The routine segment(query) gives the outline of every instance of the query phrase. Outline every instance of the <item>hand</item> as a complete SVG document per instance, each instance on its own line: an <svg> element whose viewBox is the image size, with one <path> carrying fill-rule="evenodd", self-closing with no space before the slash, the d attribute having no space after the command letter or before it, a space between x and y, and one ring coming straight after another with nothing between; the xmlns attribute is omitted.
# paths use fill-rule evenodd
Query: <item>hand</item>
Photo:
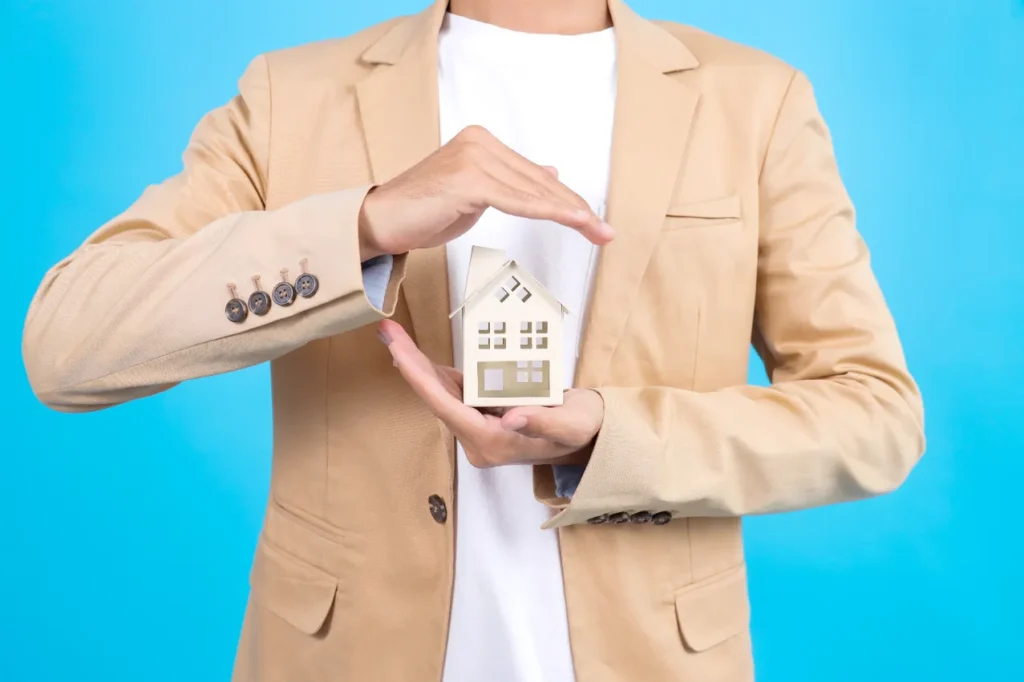
<svg viewBox="0 0 1024 682"><path fill-rule="evenodd" d="M394 254L441 245L465 233L476 223L486 209L491 207L510 215L556 222L579 231L593 243L601 245L611 241L615 232L596 215L583 199L559 181L553 168L537 165L508 148L482 127L470 126L429 156L402 174L370 191L364 200L359 219L360 254L362 262L380 254Z"/></svg>
<svg viewBox="0 0 1024 682"><path fill-rule="evenodd" d="M570 389L565 393L563 405L554 407L519 407L491 412L467 406L462 402L462 373L452 368L435 365L418 348L402 327L394 321L386 320L380 323L379 334L388 347L402 376L438 418L444 422L462 445L468 460L474 467L485 468L510 464L584 464L589 457L596 436L602 424L604 412L603 400L597 392L585 389Z"/></svg>

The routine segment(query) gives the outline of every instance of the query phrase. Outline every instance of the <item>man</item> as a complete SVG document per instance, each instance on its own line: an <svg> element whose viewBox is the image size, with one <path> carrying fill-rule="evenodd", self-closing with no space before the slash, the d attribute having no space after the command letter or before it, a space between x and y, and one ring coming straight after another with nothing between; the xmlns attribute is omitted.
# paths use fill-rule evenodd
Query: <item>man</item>
<svg viewBox="0 0 1024 682"><path fill-rule="evenodd" d="M433 7L345 38L260 56L241 78L239 96L202 119L187 149L182 173L149 190L47 275L29 312L23 349L33 388L44 403L66 412L98 409L163 391L182 381L271 361L274 403L274 453L271 495L251 574L252 591L236 660L235 680L515 682L736 681L754 678L740 517L840 502L891 491L902 482L923 451L922 404L861 239L807 78L772 57L681 25L644 21L618 0L440 0ZM569 382L563 406L483 413L463 405L449 312L460 303L473 244L504 248L568 306L565 346ZM745 385L750 338L768 367L772 387Z"/></svg>

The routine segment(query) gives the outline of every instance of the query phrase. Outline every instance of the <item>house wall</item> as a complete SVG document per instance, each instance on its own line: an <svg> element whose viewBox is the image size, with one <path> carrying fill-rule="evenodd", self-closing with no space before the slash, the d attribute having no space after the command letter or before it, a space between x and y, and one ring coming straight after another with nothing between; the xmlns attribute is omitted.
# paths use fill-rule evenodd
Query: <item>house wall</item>
<svg viewBox="0 0 1024 682"><path fill-rule="evenodd" d="M465 402L477 406L505 406L513 404L560 404L564 383L563 337L561 305L539 286L526 284L533 295L525 302L519 300L514 293L501 303L494 294L502 285L495 285L482 296L476 299L462 311L464 356L463 361ZM544 398L521 398L512 399L479 398L476 364L481 361L528 361L546 360L550 363L549 370L550 394ZM505 322L506 334L500 335L491 332L482 335L478 330L480 321L490 323ZM539 336L545 337L549 346L545 349L521 349L520 342L521 336L528 336L535 344ZM534 331L538 322L547 323L548 334L520 333L522 322L530 322ZM492 341L490 349L478 349L480 336L485 336ZM506 338L506 349L495 349L492 342L501 336Z"/></svg>

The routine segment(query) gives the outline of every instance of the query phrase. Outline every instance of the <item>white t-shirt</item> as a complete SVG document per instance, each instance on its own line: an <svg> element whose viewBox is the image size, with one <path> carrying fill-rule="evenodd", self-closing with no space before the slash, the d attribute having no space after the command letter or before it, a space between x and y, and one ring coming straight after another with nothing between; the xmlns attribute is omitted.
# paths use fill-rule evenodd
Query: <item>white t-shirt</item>
<svg viewBox="0 0 1024 682"><path fill-rule="evenodd" d="M509 147L538 164L556 166L560 179L603 215L608 183L616 86L616 43L613 29L575 36L519 33L448 13L439 36L439 101L442 144L469 125L482 125ZM458 508L454 596L444 682L570 682L574 681L557 534L539 529L551 512L534 499L530 466L509 466L480 471L471 466L458 446ZM564 324L566 388L572 385L578 351L581 317L585 311L597 250L577 232L558 224L512 217L490 209L468 233L446 245L452 310L462 302L472 245L500 248L519 262L571 311ZM461 317L452 320L456 364L461 360Z"/></svg>

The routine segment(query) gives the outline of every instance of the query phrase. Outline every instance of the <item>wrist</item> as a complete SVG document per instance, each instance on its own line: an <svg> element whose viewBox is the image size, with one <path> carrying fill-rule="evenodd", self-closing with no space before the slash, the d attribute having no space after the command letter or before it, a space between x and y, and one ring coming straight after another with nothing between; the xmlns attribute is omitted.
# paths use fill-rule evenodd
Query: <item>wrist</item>
<svg viewBox="0 0 1024 682"><path fill-rule="evenodd" d="M373 194L378 187L374 186L369 191L364 199L359 212L357 230L360 261L364 263L372 259L388 253L380 244L374 232L373 225L369 216L367 208Z"/></svg>

